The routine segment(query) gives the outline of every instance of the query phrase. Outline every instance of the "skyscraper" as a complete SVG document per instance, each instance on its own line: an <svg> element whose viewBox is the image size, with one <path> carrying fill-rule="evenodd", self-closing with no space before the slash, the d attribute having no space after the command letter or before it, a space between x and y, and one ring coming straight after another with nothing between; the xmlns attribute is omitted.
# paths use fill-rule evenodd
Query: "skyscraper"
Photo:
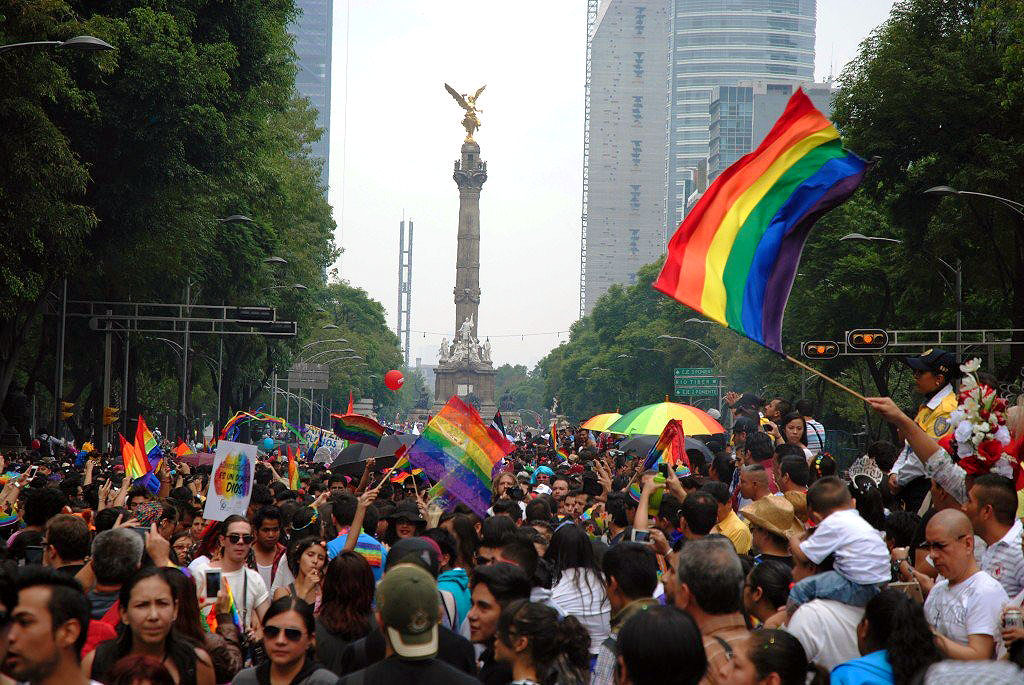
<svg viewBox="0 0 1024 685"><path fill-rule="evenodd" d="M295 0L299 14L290 28L295 38L294 48L298 58L298 70L296 76L296 88L299 95L309 99L312 107L317 110L317 127L323 130L323 136L310 147L313 157L323 160L321 181L326 193L329 174L331 75L332 25L333 21L332 0Z"/></svg>
<svg viewBox="0 0 1024 685"><path fill-rule="evenodd" d="M588 123L589 145L585 157L585 227L581 297L581 313L590 313L597 299L614 283L635 283L637 269L658 259L665 251L665 153L667 136L669 17L672 0L601 0L591 37Z"/></svg>
<svg viewBox="0 0 1024 685"><path fill-rule="evenodd" d="M740 81L769 81L773 83L793 83L813 81L816 14L816 0L670 0L674 6L671 29L670 92L667 179L667 219L670 226L677 226L683 217L685 199L692 187L692 174L699 161L710 157L711 97L713 88L737 86ZM719 157L735 154L728 146L757 145L761 140L738 140L726 129L719 141L728 147L717 151ZM746 97L746 93L724 91L726 107L751 108L752 102L730 101L730 98Z"/></svg>

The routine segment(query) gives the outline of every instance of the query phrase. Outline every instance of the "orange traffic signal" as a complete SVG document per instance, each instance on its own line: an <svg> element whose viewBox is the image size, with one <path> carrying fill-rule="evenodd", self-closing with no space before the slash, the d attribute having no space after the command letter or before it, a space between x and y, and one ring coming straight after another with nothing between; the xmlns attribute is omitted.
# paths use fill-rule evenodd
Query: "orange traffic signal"
<svg viewBox="0 0 1024 685"><path fill-rule="evenodd" d="M71 402L63 401L61 402L62 408L61 417L65 420L71 418L73 415L73 410L75 403Z"/></svg>
<svg viewBox="0 0 1024 685"><path fill-rule="evenodd" d="M117 422L120 418L118 415L120 409L115 407L103 407L103 417L102 421L104 426Z"/></svg>
<svg viewBox="0 0 1024 685"><path fill-rule="evenodd" d="M888 344L888 335L886 331L879 329L855 329L847 333L847 343L852 349L859 350L883 350Z"/></svg>
<svg viewBox="0 0 1024 685"><path fill-rule="evenodd" d="M805 358L822 360L836 358L839 354L839 345L831 341L811 341L802 343L802 354Z"/></svg>

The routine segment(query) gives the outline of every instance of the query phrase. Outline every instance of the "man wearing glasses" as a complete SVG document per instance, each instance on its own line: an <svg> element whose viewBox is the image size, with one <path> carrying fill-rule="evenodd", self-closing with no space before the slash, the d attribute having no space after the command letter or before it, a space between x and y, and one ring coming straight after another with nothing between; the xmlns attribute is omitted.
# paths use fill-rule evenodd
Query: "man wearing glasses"
<svg viewBox="0 0 1024 685"><path fill-rule="evenodd" d="M221 573L221 583L226 582L234 597L243 629L248 630L256 625L256 619L261 620L270 603L270 596L264 580L256 570L248 568L245 564L255 538L251 525L247 519L238 515L233 515L222 521L222 533L219 539L222 550L221 560L212 562L207 568L211 570L219 569ZM198 595L201 603L211 603L206 598L206 571L195 574Z"/></svg>
<svg viewBox="0 0 1024 685"><path fill-rule="evenodd" d="M929 551L932 563L943 578L935 584L924 604L925 615L936 636L936 643L947 658L963 660L990 659L994 657L996 644L1000 637L1000 619L1002 607L1010 600L1000 583L979 568L974 555L974 535L968 517L959 510L949 509L938 512L926 526L926 542L921 546Z"/></svg>

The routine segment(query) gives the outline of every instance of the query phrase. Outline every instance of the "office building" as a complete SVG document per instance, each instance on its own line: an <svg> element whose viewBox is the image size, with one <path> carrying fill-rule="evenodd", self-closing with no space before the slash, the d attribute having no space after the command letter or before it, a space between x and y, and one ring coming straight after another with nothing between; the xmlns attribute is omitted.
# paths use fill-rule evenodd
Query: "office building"
<svg viewBox="0 0 1024 685"><path fill-rule="evenodd" d="M709 136L708 176L711 181L736 161L758 147L784 110L795 89L799 86L812 102L826 117L831 118L833 90L830 83L774 83L761 81L757 82L741 82L736 86L721 86L713 88L709 108L710 119Z"/></svg>
<svg viewBox="0 0 1024 685"><path fill-rule="evenodd" d="M332 26L332 0L296 0L296 6L299 12L290 29L295 39L294 47L297 57L296 90L301 97L308 98L312 107L317 110L317 127L323 130L322 137L311 145L311 156L322 161L321 182L325 192L328 186L329 168L331 84Z"/></svg>
<svg viewBox="0 0 1024 685"><path fill-rule="evenodd" d="M588 122L589 144L585 148L584 188L584 231L582 251L581 315L590 312L598 298L614 283L628 285L635 282L637 269L660 258L665 252L665 162L667 134L669 28L671 0L604 0L597 9L590 40Z"/></svg>
<svg viewBox="0 0 1024 685"><path fill-rule="evenodd" d="M699 161L711 157L711 99L714 89L735 86L744 81L763 81L775 84L790 84L813 81L816 13L816 0L672 0L671 51L669 70L670 88L666 217L670 226L677 226L684 215L686 199L693 191L693 174ZM731 128L733 122L720 120L718 157L726 160L744 147L758 143L751 130L749 143L745 131ZM746 93L719 90L729 110L753 112L753 101L741 102Z"/></svg>

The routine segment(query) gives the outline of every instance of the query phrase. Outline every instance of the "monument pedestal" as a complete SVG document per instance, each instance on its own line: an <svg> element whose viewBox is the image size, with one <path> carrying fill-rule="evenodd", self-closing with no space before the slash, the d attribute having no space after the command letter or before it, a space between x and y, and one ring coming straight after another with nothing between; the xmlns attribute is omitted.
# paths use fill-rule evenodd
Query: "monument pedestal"
<svg viewBox="0 0 1024 685"><path fill-rule="evenodd" d="M436 385L435 401L433 409L435 413L443 407L451 396L456 396L475 407L486 423L497 410L494 399L496 372L493 368L455 363L440 365L435 369Z"/></svg>

